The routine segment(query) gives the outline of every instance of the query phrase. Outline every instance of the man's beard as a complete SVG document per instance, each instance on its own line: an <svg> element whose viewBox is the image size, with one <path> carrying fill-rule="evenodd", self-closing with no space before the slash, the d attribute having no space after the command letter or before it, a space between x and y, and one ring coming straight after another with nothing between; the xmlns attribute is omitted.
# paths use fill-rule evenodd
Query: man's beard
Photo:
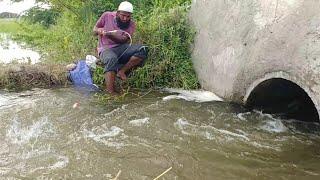
<svg viewBox="0 0 320 180"><path fill-rule="evenodd" d="M126 22L122 22L119 17L116 17L117 26L121 29L124 30L128 28L130 24L130 21Z"/></svg>

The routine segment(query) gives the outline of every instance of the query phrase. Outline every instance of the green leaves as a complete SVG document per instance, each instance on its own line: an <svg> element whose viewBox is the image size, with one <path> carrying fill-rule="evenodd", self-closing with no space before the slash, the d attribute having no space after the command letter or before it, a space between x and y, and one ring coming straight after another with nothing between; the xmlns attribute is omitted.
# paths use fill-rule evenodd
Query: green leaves
<svg viewBox="0 0 320 180"><path fill-rule="evenodd" d="M56 23L58 16L59 18L60 13L58 10L54 9L45 9L37 7L34 7L27 11L27 13L22 17L26 20L34 24L38 23L39 24L47 28L51 25L53 25Z"/></svg>

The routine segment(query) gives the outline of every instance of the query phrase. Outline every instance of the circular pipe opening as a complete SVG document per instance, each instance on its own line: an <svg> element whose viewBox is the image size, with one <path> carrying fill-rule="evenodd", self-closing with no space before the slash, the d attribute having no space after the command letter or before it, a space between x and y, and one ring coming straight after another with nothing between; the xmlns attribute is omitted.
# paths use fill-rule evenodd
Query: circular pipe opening
<svg viewBox="0 0 320 180"><path fill-rule="evenodd" d="M286 119L295 119L303 121L312 122L319 121L319 116L316 108L310 97L308 95L303 89L296 84L290 81L280 78L273 78L264 81L257 85L250 94L246 102L246 106L252 109L256 109L261 110L265 113L276 114L276 115Z"/></svg>

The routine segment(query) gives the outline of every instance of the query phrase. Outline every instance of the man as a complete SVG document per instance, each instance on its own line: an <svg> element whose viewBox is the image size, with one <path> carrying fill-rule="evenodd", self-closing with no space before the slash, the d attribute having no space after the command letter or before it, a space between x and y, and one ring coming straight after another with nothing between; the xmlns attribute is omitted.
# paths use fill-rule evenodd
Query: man
<svg viewBox="0 0 320 180"><path fill-rule="evenodd" d="M95 26L93 31L95 35L99 36L98 48L97 48L99 56L105 67L104 69L105 77L106 89L110 94L115 95L117 94L115 87L115 81L116 75L123 80L127 80L126 72L137 66L141 65L146 58L147 54L146 47L141 45L131 45L132 40L131 38L136 29L135 22L131 19L133 11L133 5L129 2L125 1L119 4L117 12L106 12L100 17Z"/></svg>

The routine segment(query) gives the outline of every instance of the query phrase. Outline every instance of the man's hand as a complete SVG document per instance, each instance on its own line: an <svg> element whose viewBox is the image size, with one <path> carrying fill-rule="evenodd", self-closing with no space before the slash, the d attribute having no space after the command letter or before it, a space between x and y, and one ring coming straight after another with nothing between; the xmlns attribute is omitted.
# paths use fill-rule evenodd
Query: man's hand
<svg viewBox="0 0 320 180"><path fill-rule="evenodd" d="M99 35L106 36L112 36L116 35L117 31L118 30L108 31L104 30L104 28L98 28L97 31Z"/></svg>
<svg viewBox="0 0 320 180"><path fill-rule="evenodd" d="M118 30L115 30L111 31L106 31L105 34L107 36L112 36L116 35L117 31Z"/></svg>
<svg viewBox="0 0 320 180"><path fill-rule="evenodd" d="M99 28L95 27L94 30L95 35L105 36L115 42L120 44L125 43L127 43L130 38L128 35L119 33L120 30L117 30L107 31L103 28Z"/></svg>
<svg viewBox="0 0 320 180"><path fill-rule="evenodd" d="M106 34L106 30L105 32L104 28L98 28L97 30L97 34L100 35L104 36Z"/></svg>

